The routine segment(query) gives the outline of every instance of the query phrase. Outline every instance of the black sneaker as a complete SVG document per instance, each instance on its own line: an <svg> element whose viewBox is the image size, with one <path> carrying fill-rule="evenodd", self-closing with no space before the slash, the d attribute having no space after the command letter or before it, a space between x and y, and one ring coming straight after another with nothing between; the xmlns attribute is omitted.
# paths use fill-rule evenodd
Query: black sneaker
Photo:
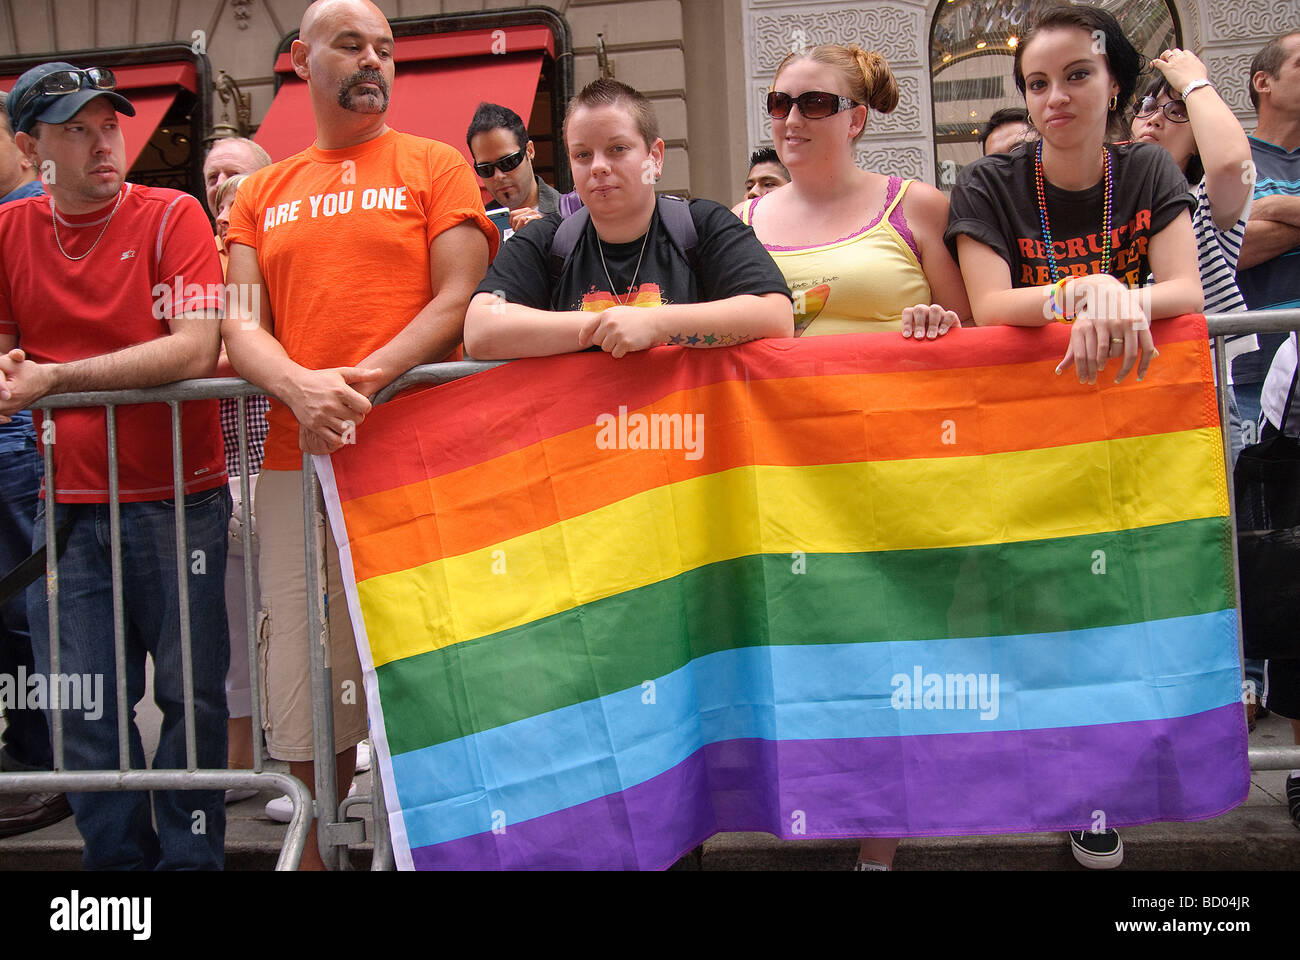
<svg viewBox="0 0 1300 960"><path fill-rule="evenodd" d="M1090 869L1109 869L1119 866L1123 860L1123 846L1121 838L1116 831L1107 829L1097 832L1091 830L1073 831L1069 833L1073 855L1077 862Z"/></svg>
<svg viewBox="0 0 1300 960"><path fill-rule="evenodd" d="M1285 784L1285 795L1291 820L1296 827L1300 829L1300 777L1289 775Z"/></svg>

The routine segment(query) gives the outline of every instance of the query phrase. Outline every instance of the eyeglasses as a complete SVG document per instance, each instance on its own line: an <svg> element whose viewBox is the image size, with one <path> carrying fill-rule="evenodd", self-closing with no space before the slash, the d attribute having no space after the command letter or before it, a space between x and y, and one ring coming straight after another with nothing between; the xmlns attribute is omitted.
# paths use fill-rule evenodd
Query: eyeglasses
<svg viewBox="0 0 1300 960"><path fill-rule="evenodd" d="M784 92L772 91L767 96L767 112L772 119L785 119L789 115L792 105L797 104L801 114L806 119L821 119L845 109L850 109L861 104L844 96L818 91L808 91L795 98Z"/></svg>
<svg viewBox="0 0 1300 960"><path fill-rule="evenodd" d="M114 90L116 85L114 73L107 68L88 68L80 70L62 70L50 73L36 81L14 108L12 115L16 117L36 98L43 95L59 96L74 93L85 87L102 90Z"/></svg>
<svg viewBox="0 0 1300 960"><path fill-rule="evenodd" d="M526 147L495 161L485 162L477 162L473 165L476 173L485 180L490 178L494 175L494 171L498 169L503 173L507 173L515 169L522 163L526 156Z"/></svg>
<svg viewBox="0 0 1300 960"><path fill-rule="evenodd" d="M1159 109L1163 110L1165 117L1170 121L1176 123L1189 123L1189 118L1184 101L1180 100L1169 100L1162 105L1158 104L1156 97L1147 95L1141 102L1136 111L1136 116L1142 118L1150 117Z"/></svg>

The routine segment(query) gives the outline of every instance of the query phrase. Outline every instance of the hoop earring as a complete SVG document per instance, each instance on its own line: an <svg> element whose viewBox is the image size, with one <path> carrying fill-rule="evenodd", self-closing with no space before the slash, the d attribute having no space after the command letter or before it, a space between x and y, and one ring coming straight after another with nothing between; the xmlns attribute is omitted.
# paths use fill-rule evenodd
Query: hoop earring
<svg viewBox="0 0 1300 960"><path fill-rule="evenodd" d="M1118 101L1117 95L1113 95L1109 102L1109 109L1112 113L1117 109L1117 105Z"/></svg>

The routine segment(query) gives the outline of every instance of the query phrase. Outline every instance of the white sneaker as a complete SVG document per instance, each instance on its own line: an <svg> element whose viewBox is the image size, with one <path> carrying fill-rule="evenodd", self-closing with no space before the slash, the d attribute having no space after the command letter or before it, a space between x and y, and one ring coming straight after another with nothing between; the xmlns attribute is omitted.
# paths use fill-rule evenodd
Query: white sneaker
<svg viewBox="0 0 1300 960"><path fill-rule="evenodd" d="M292 820L293 806L292 799L287 795L283 795L266 803L265 812L267 818L273 821L287 824ZM355 794L357 790L357 785L354 780L348 793L349 798Z"/></svg>
<svg viewBox="0 0 1300 960"><path fill-rule="evenodd" d="M256 796L259 792L256 788L232 788L226 790L224 800L225 804L238 803Z"/></svg>
<svg viewBox="0 0 1300 960"><path fill-rule="evenodd" d="M368 741L363 740L357 744L356 753L355 773L362 773L368 772L371 768L372 763L371 754L371 748Z"/></svg>

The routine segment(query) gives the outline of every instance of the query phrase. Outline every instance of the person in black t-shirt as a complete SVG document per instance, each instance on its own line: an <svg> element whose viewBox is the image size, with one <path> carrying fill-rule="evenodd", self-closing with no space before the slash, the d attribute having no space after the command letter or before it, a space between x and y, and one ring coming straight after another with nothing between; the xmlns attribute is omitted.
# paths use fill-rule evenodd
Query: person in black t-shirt
<svg viewBox="0 0 1300 960"><path fill-rule="evenodd" d="M562 221L558 212L528 223L501 250L472 299L466 317L464 339L467 352L480 360L552 355L598 347L616 357L665 343L701 347L723 346L760 338L793 336L792 300L782 274L751 232L724 207L707 200L690 200L689 213L697 238L690 257L660 217L654 185L662 169L664 146L648 99L618 81L600 79L587 86L570 104L564 134L577 191L591 217L558 275L550 247Z"/></svg>
<svg viewBox="0 0 1300 960"><path fill-rule="evenodd" d="M1151 144L1106 147L1108 127L1116 127L1135 91L1141 60L1111 14L1079 3L1046 9L1017 47L1014 60L1015 80L1042 140L981 159L962 170L952 196L946 240L959 261L976 323L1039 326L1056 319L1073 322L1070 345L1057 373L1073 363L1081 382L1094 383L1109 359L1122 357L1117 383L1136 366L1140 380L1155 354L1149 321L1202 311L1203 299L1190 212L1194 204L1182 174L1167 152ZM1150 272L1156 283L1137 291Z"/></svg>
<svg viewBox="0 0 1300 960"><path fill-rule="evenodd" d="M962 171L952 198L946 240L958 257L976 323L1039 326L1057 319L1072 323L1070 346L1056 373L1074 363L1080 382L1094 383L1110 359L1123 357L1116 383L1136 367L1140 380L1155 354L1149 321L1203 310L1203 297L1190 211L1194 203L1182 173L1167 152L1154 144L1107 146L1108 131L1120 132L1124 113L1136 88L1141 59L1112 15L1097 7L1066 3L1044 10L1021 40L1014 56L1014 77L1042 140L980 159ZM1123 844L1116 830L1099 827L1069 833L1076 861L1092 869L1114 868L1123 861ZM1137 292L1150 272L1156 282Z"/></svg>

